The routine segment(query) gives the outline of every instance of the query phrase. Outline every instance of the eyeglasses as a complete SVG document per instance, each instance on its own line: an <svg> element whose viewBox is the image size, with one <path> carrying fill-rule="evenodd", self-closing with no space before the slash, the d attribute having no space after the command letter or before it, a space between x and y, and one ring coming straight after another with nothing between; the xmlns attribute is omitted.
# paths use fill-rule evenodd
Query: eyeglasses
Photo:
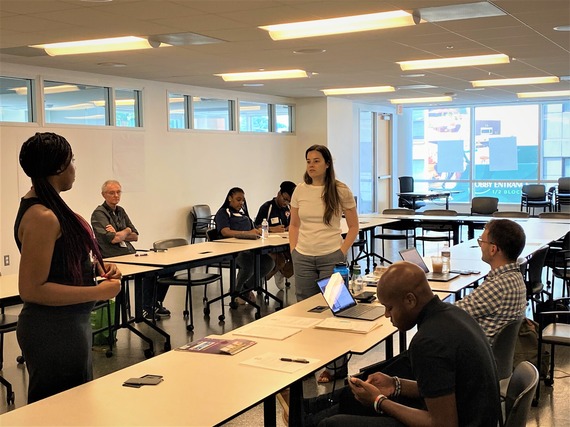
<svg viewBox="0 0 570 427"><path fill-rule="evenodd" d="M120 190L118 191L108 191L104 193L110 195L112 196L117 195L121 195L122 191Z"/></svg>
<svg viewBox="0 0 570 427"><path fill-rule="evenodd" d="M497 245L493 242L484 240L480 238L477 238L477 241L480 247L482 243L492 244L493 245Z"/></svg>

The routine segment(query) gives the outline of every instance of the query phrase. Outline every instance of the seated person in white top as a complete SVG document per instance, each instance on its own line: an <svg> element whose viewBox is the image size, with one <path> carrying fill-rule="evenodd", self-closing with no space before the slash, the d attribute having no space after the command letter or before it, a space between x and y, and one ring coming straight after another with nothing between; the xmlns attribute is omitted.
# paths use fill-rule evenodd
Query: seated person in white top
<svg viewBox="0 0 570 427"><path fill-rule="evenodd" d="M280 184L280 188L276 197L264 203L259 210L255 220L255 226L260 227L264 219L267 219L270 232L281 233L288 231L290 220L290 206L291 198L296 187L295 183L289 181L285 181ZM266 275L266 281L274 277L277 288L281 290L285 288L285 278L290 278L293 274L293 267L289 252L279 252L270 254L275 263L274 268Z"/></svg>

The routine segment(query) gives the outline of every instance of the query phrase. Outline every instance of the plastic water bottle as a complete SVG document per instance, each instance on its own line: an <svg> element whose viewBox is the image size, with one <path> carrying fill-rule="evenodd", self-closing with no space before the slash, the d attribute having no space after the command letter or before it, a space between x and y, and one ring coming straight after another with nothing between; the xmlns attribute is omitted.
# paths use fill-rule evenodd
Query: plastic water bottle
<svg viewBox="0 0 570 427"><path fill-rule="evenodd" d="M342 276L344 283L347 288L349 288L349 270L346 264L347 263L342 262L336 264L333 270L333 273L338 273Z"/></svg>
<svg viewBox="0 0 570 427"><path fill-rule="evenodd" d="M261 234L262 239L267 239L269 234L269 226L268 222L266 218L264 218L262 222L262 236Z"/></svg>
<svg viewBox="0 0 570 427"><path fill-rule="evenodd" d="M361 276L361 269L360 265L356 264L353 266L352 283L352 292L356 295L362 292L363 288L363 280Z"/></svg>
<svg viewBox="0 0 570 427"><path fill-rule="evenodd" d="M451 263L451 254L450 249L448 245L444 245L442 252L441 250L442 264L442 273L446 274L450 272L451 268L450 261Z"/></svg>

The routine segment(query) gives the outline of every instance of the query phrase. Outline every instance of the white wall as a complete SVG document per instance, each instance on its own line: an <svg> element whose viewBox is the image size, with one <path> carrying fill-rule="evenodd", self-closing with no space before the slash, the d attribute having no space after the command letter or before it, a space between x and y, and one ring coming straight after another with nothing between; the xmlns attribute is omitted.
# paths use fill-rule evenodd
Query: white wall
<svg viewBox="0 0 570 427"><path fill-rule="evenodd" d="M69 205L88 220L94 208L101 203L100 186L105 180L114 178L113 161L123 166L133 166L144 170L144 181L136 192L124 187L121 205L126 209L140 233L138 248L149 248L156 239L188 235L187 216L193 204L209 204L214 212L222 203L230 187L239 186L245 190L251 214L255 215L259 206L277 193L279 183L284 180L300 181L304 165L305 142L299 147L297 135L237 133L232 132L167 131L166 97L169 90L198 96L236 98L266 102L290 103L296 100L279 97L270 97L153 82L55 70L16 66L2 63L2 75L21 77L25 76L125 88L142 89L144 101L144 129L129 129L125 128L53 125L43 127L36 124L0 124L0 231L0 255L10 255L11 267L0 266L2 274L16 273L19 256L13 237L13 222L17 212L20 197L29 186L29 182L18 166L18 154L22 143L36 132L49 131L61 134L71 143L76 160L77 176L73 189L61 195ZM113 159L113 138L126 135L142 141L142 164L132 164L130 158ZM18 178L26 180L22 185L18 184Z"/></svg>

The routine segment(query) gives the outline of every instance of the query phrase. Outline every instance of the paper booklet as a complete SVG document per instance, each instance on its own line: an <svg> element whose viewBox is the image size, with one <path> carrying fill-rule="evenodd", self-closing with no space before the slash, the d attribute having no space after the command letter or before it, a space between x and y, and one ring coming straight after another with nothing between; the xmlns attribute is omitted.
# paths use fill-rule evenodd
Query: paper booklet
<svg viewBox="0 0 570 427"><path fill-rule="evenodd" d="M194 352L214 354L219 354L234 355L256 344L256 342L254 341L243 339L224 339L207 337L202 339L188 343L175 350Z"/></svg>
<svg viewBox="0 0 570 427"><path fill-rule="evenodd" d="M315 328L323 329L327 329L348 332L365 334L383 325L379 321L374 322L353 320L344 319L332 317L331 318L327 318L315 326Z"/></svg>

